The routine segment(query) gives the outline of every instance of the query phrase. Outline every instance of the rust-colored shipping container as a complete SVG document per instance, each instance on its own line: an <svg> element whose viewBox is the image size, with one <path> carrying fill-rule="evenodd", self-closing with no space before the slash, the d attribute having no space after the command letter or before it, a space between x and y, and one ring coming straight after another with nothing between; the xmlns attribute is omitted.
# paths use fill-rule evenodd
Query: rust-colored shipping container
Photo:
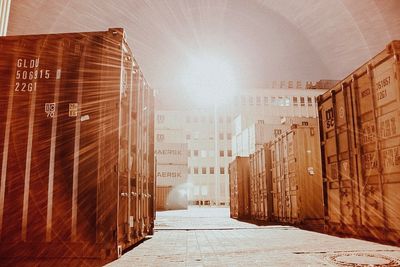
<svg viewBox="0 0 400 267"><path fill-rule="evenodd" d="M323 195L321 167L321 160L319 134L318 127L314 126L306 126L292 125L291 129L280 136L270 143L272 171L273 205L274 219L279 222L309 226L322 227L324 220Z"/></svg>
<svg viewBox="0 0 400 267"><path fill-rule="evenodd" d="M182 185L166 186L156 186L156 191L157 211L174 210L188 209L188 202L186 190L186 184L180 184Z"/></svg>
<svg viewBox="0 0 400 267"><path fill-rule="evenodd" d="M172 186L157 186L156 189L156 207L157 211L161 211L168 210L168 197L170 194L172 190Z"/></svg>
<svg viewBox="0 0 400 267"><path fill-rule="evenodd" d="M2 89L0 96L0 160L1 167L0 200L0 259L32 258L51 259L99 259L99 262L112 260L120 256L123 250L143 239L146 234L152 233L154 222L154 93L145 80L126 42L123 29L110 29L104 32L78 33L0 37L0 82Z"/></svg>
<svg viewBox="0 0 400 267"><path fill-rule="evenodd" d="M262 148L258 149L255 153L250 155L249 163L250 165L250 192L251 214L252 219L263 221L271 221L272 217L272 184L271 161L271 156L270 149L268 144L264 144Z"/></svg>
<svg viewBox="0 0 400 267"><path fill-rule="evenodd" d="M399 67L400 41L393 41L380 53L356 70L333 88L318 98L321 134L323 167L323 176L326 181L325 186L325 199L328 230L334 233L342 233L400 243L400 200L399 196L400 188L400 85L399 80L400 74Z"/></svg>
<svg viewBox="0 0 400 267"><path fill-rule="evenodd" d="M250 199L249 162L249 157L241 157L237 156L229 165L229 173L230 195L230 216L233 218L242 219L246 219L250 217Z"/></svg>

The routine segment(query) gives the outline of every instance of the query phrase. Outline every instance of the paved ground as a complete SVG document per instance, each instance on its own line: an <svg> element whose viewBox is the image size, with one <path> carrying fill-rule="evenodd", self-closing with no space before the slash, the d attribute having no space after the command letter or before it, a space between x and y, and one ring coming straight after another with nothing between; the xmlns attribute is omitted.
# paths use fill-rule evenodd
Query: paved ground
<svg viewBox="0 0 400 267"><path fill-rule="evenodd" d="M354 239L336 237L286 226L258 226L234 220L229 218L229 210L225 208L198 208L192 207L186 211L169 211L157 213L156 230L154 235L135 248L107 266L111 267L124 266L252 266L400 266L400 248Z"/></svg>

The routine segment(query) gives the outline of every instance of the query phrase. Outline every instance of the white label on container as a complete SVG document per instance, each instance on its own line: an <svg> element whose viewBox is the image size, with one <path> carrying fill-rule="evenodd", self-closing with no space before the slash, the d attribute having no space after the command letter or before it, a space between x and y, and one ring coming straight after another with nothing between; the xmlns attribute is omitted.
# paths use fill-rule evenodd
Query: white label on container
<svg viewBox="0 0 400 267"><path fill-rule="evenodd" d="M61 69L57 69L56 76L56 78L57 80L61 78Z"/></svg>
<svg viewBox="0 0 400 267"><path fill-rule="evenodd" d="M78 113L78 103L70 103L69 106L69 117L76 117Z"/></svg>
<svg viewBox="0 0 400 267"><path fill-rule="evenodd" d="M86 121L90 119L89 115L83 115L85 116L81 116L80 120L82 121L80 122Z"/></svg>
<svg viewBox="0 0 400 267"><path fill-rule="evenodd" d="M45 111L47 115L47 117L52 117L50 118L54 117L55 113L56 105L55 103L45 103Z"/></svg>
<svg viewBox="0 0 400 267"><path fill-rule="evenodd" d="M134 218L135 217L131 216L129 218L129 225L131 228L134 227Z"/></svg>

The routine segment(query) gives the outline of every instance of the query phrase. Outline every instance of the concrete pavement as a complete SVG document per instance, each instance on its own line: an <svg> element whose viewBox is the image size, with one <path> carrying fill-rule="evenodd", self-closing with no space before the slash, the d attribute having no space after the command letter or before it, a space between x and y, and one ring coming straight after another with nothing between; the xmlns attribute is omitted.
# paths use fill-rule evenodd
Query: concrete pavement
<svg viewBox="0 0 400 267"><path fill-rule="evenodd" d="M229 218L229 208L204 208L190 207L187 211L167 211L157 213L156 230L154 235L132 250L126 253L119 259L107 265L111 267L124 266L276 266L400 266L400 248L351 238L341 238L304 230L288 226L259 226L235 220Z"/></svg>

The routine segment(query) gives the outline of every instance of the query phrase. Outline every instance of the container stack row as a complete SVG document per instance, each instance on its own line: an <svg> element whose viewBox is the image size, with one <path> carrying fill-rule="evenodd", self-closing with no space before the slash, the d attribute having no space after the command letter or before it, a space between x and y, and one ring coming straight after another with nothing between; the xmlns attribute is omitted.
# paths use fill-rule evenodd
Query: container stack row
<svg viewBox="0 0 400 267"><path fill-rule="evenodd" d="M0 82L2 89L0 100L1 111L0 116L0 260L28 258L73 259L91 259L105 262L119 257L123 251L140 241L153 232L155 212L154 151L154 91L150 88L125 39L123 28L100 32L1 37Z"/></svg>
<svg viewBox="0 0 400 267"><path fill-rule="evenodd" d="M294 124L272 140L266 143L248 158L249 171L247 175L237 172L239 161L235 159L230 170L231 181L236 185L231 187L231 203L240 208L241 198L236 198L236 191L240 192L241 188L236 188L239 175L248 176L250 207L249 213L242 212L246 217L240 217L241 212L236 212L238 218L303 225L317 230L322 225L327 233L338 234L398 243L400 242L400 216L398 212L400 208L400 75L400 41L393 41L380 53L324 94L318 97L319 123L306 125Z"/></svg>

